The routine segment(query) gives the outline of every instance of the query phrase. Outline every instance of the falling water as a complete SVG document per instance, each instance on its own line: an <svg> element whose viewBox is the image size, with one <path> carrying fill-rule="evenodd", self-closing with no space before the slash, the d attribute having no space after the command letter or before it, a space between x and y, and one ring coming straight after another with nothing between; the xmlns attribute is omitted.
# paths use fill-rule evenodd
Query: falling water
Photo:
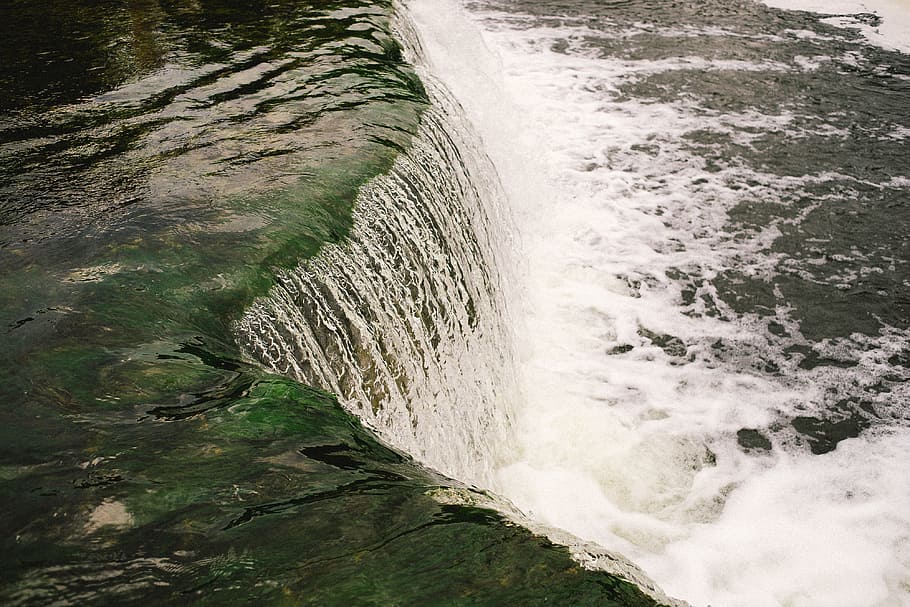
<svg viewBox="0 0 910 607"><path fill-rule="evenodd" d="M905 481L907 422L906 230L905 112L906 59L870 47L819 18L782 13L755 3L647 4L493 2L454 3L416 0L409 5L425 43L430 107L412 146L388 173L361 189L352 236L281 276L270 296L257 302L238 326L246 351L271 369L332 391L388 441L442 472L502 493L531 518L632 557L672 593L701 605L907 605L910 484ZM456 104L429 74L451 86ZM461 107L484 141L467 127Z"/></svg>
<svg viewBox="0 0 910 607"><path fill-rule="evenodd" d="M238 326L246 351L274 371L329 390L386 440L439 470L463 480L482 483L501 458L516 392L502 273L511 237L500 203L502 196L495 175L454 101L429 81L431 103L411 148L399 157L392 170L363 187L357 200L352 233L343 243L325 246L318 256L279 276L275 289L251 308Z"/></svg>
<svg viewBox="0 0 910 607"><path fill-rule="evenodd" d="M495 488L532 517L626 555L672 594L698 605L757 607L910 605L910 485L907 478L910 397L907 258L907 56L870 45L852 26L872 23L878 36L881 18L871 14L819 16L775 10L756 2L471 1L413 0L410 4L434 68L476 124L504 184L523 244L522 298L516 331L523 402L514 410L518 458L500 469Z"/></svg>

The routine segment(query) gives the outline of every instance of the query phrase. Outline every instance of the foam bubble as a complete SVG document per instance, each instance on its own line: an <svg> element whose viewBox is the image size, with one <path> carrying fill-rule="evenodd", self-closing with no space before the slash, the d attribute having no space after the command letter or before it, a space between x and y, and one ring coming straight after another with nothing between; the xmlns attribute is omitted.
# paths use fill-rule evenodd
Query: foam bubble
<svg viewBox="0 0 910 607"><path fill-rule="evenodd" d="M907 524L906 504L910 503L910 482L905 472L910 452L910 432L899 431L889 435L845 441L836 451L819 458L804 458L782 455L767 469L755 474L732 493L718 519L706 525L694 525L689 536L668 546L663 553L640 557L639 561L659 579L667 579L666 590L684 596L696 604L759 606L795 605L907 605L910 564L910 531Z"/></svg>
<svg viewBox="0 0 910 607"><path fill-rule="evenodd" d="M788 10L800 10L835 16L826 20L835 25L859 30L868 41L889 50L896 50L906 53L910 52L910 2L902 0L761 0L765 5ZM878 23L860 18L867 14L874 14L879 18Z"/></svg>
<svg viewBox="0 0 910 607"><path fill-rule="evenodd" d="M788 421L829 411L838 402L861 394L899 418L906 416L907 382L895 381L887 393L869 396L873 387L898 373L887 360L910 345L910 332L887 328L881 334L808 342L787 308L771 311L780 333L769 333L767 318L733 312L718 296L714 280L727 269L770 281L782 267L811 276L812 260L801 265L769 250L784 229L827 200L808 191L823 185L857 180L829 169L786 176L727 161L712 166L692 148L692 133L707 133L748 149L763 133L785 132L790 139L849 136L828 123L800 120L794 111L764 112L755 107L720 112L685 97L665 102L623 94L623 86L653 75L685 70L792 74L816 70L830 58L797 56L792 62L687 56L656 60L605 59L589 42L599 34L582 20L563 19L558 27L474 7L470 15L455 5L420 0L410 3L434 71L450 87L481 134L511 200L526 264L515 271L520 290L518 340L524 398L515 423L520 456L500 469L495 488L531 517L630 556L671 593L701 605L910 605L910 492L900 473L910 460L905 430L863 434L823 456L813 456ZM730 211L747 199L787 207L795 199L814 199L802 210L756 226L731 229ZM801 365L809 356L852 364ZM760 371L772 363L780 372ZM794 346L804 355L784 354Z"/></svg>

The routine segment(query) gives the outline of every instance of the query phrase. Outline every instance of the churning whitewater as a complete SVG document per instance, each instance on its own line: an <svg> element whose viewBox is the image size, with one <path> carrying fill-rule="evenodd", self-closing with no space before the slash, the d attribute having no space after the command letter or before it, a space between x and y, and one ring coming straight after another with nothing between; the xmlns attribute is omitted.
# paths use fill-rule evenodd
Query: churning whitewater
<svg viewBox="0 0 910 607"><path fill-rule="evenodd" d="M698 606L910 606L910 279L910 180L906 144L910 134L910 61L905 53L906 11L883 0L881 14L848 7L834 15L788 12L753 2L644 3L413 0L400 9L416 28L399 28L434 102L410 151L360 192L352 237L282 276L270 297L257 302L237 328L248 352L276 371L333 391L385 439L445 473L503 496L537 525L562 530L631 559L671 595Z"/></svg>
<svg viewBox="0 0 910 607"><path fill-rule="evenodd" d="M779 11L748 2L717 4L473 2L466 6L420 0L410 3L434 70L453 91L478 129L505 185L523 246L517 336L523 401L515 413L519 456L499 471L494 487L531 517L631 557L669 593L697 605L749 606L810 605L910 605L910 435L908 431L908 177L905 142L910 130L907 56L870 46L845 24L880 25L877 15L825 17Z"/></svg>

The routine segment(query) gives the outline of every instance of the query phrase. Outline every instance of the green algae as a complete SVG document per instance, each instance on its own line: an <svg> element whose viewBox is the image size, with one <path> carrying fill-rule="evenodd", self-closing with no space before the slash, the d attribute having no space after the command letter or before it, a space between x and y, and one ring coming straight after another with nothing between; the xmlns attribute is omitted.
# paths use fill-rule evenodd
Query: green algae
<svg viewBox="0 0 910 607"><path fill-rule="evenodd" d="M600 573L583 570L568 557L568 551L503 520L495 512L475 507L439 503L428 495L434 487L451 483L381 444L328 396L280 377L259 378L244 397L178 423L145 422L123 426L118 434L107 437L88 461L13 476L0 481L4 498L25 495L3 523L20 522L17 535L5 536L2 563L7 581L0 597L12 604L47 604L62 597L78 597L80 604L172 604L176 601L198 604L329 605L499 605L503 604L654 605L632 585ZM94 586L92 580L103 575L109 584Z"/></svg>

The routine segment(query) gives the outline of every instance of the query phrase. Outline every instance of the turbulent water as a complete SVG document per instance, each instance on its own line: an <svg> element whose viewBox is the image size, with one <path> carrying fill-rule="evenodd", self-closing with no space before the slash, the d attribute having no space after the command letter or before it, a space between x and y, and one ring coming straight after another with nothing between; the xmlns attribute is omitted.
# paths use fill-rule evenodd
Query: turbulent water
<svg viewBox="0 0 910 607"><path fill-rule="evenodd" d="M754 2L545 0L273 2L70 0L8 3L0 9L0 411L0 602L19 605L120 604L550 604L640 607L675 603L654 586L695 606L910 606L910 213L908 8L890 0L857 7L849 0L792 11Z"/></svg>
<svg viewBox="0 0 910 607"><path fill-rule="evenodd" d="M0 603L7 605L131 605L574 604L654 607L655 601L633 583L600 571L579 568L569 549L515 524L489 506L495 499L425 466L489 486L510 445L510 407L517 403L505 267L512 245L498 181L456 103L412 64L422 56L390 1L380 0L237 2L214 0L16 0L0 5L0 506Z"/></svg>
<svg viewBox="0 0 910 607"><path fill-rule="evenodd" d="M629 556L673 595L697 605L910 605L910 430L907 426L910 397L910 177L908 160L910 59L900 51L907 14L892 6L886 17L854 10L832 15L782 11L751 2L573 2L412 3L433 67L466 107L504 180L527 261L514 276L522 290L517 334L523 402L516 410L517 457L499 470L495 488L532 517Z"/></svg>

